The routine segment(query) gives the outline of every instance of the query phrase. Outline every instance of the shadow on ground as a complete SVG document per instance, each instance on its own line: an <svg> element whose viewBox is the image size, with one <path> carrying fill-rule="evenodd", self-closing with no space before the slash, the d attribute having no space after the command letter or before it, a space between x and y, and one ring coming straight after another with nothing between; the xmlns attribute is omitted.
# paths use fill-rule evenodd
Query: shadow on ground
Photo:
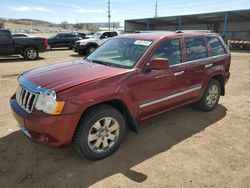
<svg viewBox="0 0 250 188"><path fill-rule="evenodd" d="M79 157L72 148L62 148L58 149L52 148L48 148L35 144L30 141L19 131L10 134L0 139L0 180L0 187L78 187L84 187L92 185L99 181L115 174L120 173L132 180L139 183L147 180L147 175L141 172L137 172L131 169L142 162L149 159L162 152L166 151L177 144L208 127L226 116L226 107L219 105L213 112L200 112L188 106L174 110L164 114L143 122L138 134L129 131L124 142L120 148L116 153L109 157L100 161L93 162Z"/></svg>
<svg viewBox="0 0 250 188"><path fill-rule="evenodd" d="M44 58L42 57L37 58L39 59L33 60L28 60L20 56L8 56L6 57L0 57L0 64L3 63L13 63L26 62L24 61L28 62L37 61L44 60Z"/></svg>
<svg viewBox="0 0 250 188"><path fill-rule="evenodd" d="M80 55L76 53L69 55L72 57L79 57L79 59L83 59L86 55Z"/></svg>

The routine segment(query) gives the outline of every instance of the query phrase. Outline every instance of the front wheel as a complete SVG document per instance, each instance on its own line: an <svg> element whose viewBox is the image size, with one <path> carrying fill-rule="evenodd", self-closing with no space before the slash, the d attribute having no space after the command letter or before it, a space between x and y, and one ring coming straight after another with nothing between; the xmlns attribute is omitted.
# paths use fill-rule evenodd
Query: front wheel
<svg viewBox="0 0 250 188"><path fill-rule="evenodd" d="M87 55L92 54L90 53L94 52L97 47L95 46L89 46L87 49Z"/></svg>
<svg viewBox="0 0 250 188"><path fill-rule="evenodd" d="M23 54L25 58L26 59L30 60L34 60L38 58L39 54L38 55L38 50L37 49L33 47L30 47L24 50L24 54Z"/></svg>
<svg viewBox="0 0 250 188"><path fill-rule="evenodd" d="M214 109L217 105L221 94L221 86L218 80L212 79L209 83L204 94L203 95L202 99L198 102L196 106L201 110L204 111L210 111Z"/></svg>
<svg viewBox="0 0 250 188"><path fill-rule="evenodd" d="M93 108L89 110L85 113L80 121L77 129L74 135L73 142L73 147L80 155L85 157L90 160L98 160L106 157L110 155L116 151L122 142L125 135L126 130L126 126L125 121L121 113L113 107L108 105L102 105Z"/></svg>

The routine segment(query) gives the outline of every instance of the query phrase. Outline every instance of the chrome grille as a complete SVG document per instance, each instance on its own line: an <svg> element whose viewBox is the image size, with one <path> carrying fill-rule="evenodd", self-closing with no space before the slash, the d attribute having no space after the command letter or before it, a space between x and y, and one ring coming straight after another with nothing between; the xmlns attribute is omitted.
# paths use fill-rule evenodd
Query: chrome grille
<svg viewBox="0 0 250 188"><path fill-rule="evenodd" d="M31 113L34 107L38 94L39 93L35 93L21 86L19 86L16 92L16 99L18 103L26 112Z"/></svg>

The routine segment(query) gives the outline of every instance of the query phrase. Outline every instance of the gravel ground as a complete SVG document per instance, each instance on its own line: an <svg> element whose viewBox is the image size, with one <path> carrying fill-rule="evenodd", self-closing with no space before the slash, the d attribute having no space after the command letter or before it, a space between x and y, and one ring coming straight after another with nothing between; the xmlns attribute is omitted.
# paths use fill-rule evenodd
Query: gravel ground
<svg viewBox="0 0 250 188"><path fill-rule="evenodd" d="M85 187L89 186L98 187L214 187L250 188L250 75L250 53L232 53L231 77L226 87L226 96L221 98L220 103L214 111L206 113L198 111L189 106L182 107L143 122L138 134L128 132L125 141L117 152L109 158L95 162L80 158L71 148L49 148L38 145L30 141L19 131L17 124L10 111L9 99L15 91L17 84L16 78L18 74L29 69L59 62L78 59L79 57L70 50L59 50L41 54L41 58L36 61L26 61L17 57L10 58L0 58L0 186L5 188L12 187Z"/></svg>

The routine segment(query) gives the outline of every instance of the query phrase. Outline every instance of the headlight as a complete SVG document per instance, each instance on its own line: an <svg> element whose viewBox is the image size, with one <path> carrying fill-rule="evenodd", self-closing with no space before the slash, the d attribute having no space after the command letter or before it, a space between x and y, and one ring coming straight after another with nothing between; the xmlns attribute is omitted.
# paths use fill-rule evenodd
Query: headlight
<svg viewBox="0 0 250 188"><path fill-rule="evenodd" d="M65 102L63 101L57 101L56 98L56 93L53 91L46 91L43 93L39 94L36 102L35 106L37 110L40 110L48 114L56 115L60 114L63 109Z"/></svg>
<svg viewBox="0 0 250 188"><path fill-rule="evenodd" d="M79 43L81 44L79 45L86 45L88 43L84 41L83 41Z"/></svg>

